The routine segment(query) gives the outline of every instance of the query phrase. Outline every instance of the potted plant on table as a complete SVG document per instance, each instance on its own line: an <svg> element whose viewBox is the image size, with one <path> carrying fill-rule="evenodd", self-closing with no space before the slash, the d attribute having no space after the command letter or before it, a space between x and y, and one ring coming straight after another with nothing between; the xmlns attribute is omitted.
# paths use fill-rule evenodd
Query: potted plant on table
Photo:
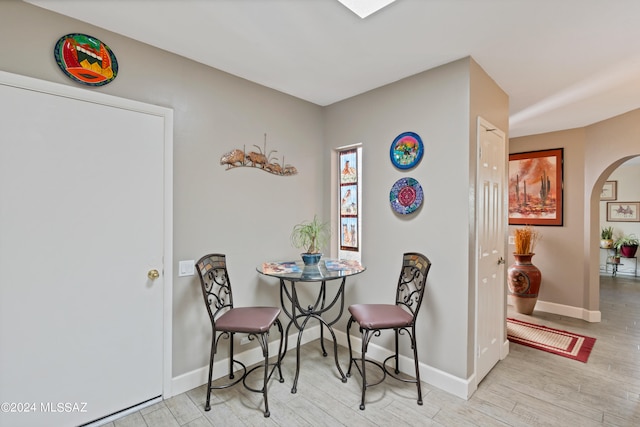
<svg viewBox="0 0 640 427"><path fill-rule="evenodd" d="M623 235L618 238L613 245L619 255L627 258L631 258L635 257L637 249L638 249L639 241L635 234L631 234L627 235Z"/></svg>
<svg viewBox="0 0 640 427"><path fill-rule="evenodd" d="M603 227L601 230L601 236L600 247L605 249L609 249L612 248L614 242L613 239L613 227Z"/></svg>
<svg viewBox="0 0 640 427"><path fill-rule="evenodd" d="M328 244L331 234L330 223L320 221L316 214L312 221L305 221L294 226L290 237L292 245L297 248L301 248L305 250L301 255L305 265L313 265L318 263L322 255L321 250Z"/></svg>
<svg viewBox="0 0 640 427"><path fill-rule="evenodd" d="M531 226L524 227L515 229L514 236L515 250L513 254L516 262L508 268L508 286L517 312L524 314L532 314L536 303L541 282L541 272L536 266L532 264L531 260L535 253L533 252L537 242L541 238L541 234Z"/></svg>

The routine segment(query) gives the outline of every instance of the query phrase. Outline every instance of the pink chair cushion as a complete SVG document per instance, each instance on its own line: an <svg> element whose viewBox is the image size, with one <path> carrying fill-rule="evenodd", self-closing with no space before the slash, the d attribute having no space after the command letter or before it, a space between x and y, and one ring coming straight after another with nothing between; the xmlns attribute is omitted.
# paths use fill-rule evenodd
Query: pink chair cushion
<svg viewBox="0 0 640 427"><path fill-rule="evenodd" d="M387 304L355 304L348 307L348 310L361 327L367 329L386 329L410 326L413 321L413 316L408 312L397 305Z"/></svg>
<svg viewBox="0 0 640 427"><path fill-rule="evenodd" d="M248 333L263 333L269 330L280 313L280 309L275 307L242 307L230 309L215 320L216 330L221 331Z"/></svg>

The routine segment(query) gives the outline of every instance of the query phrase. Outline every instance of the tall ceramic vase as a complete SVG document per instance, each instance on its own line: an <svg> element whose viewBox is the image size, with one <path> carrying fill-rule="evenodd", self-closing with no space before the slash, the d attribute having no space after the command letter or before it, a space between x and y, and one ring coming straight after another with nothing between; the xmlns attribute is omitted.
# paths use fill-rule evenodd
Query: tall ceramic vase
<svg viewBox="0 0 640 427"><path fill-rule="evenodd" d="M514 254L515 263L508 268L508 285L517 312L524 314L532 314L536 303L541 282L541 272L531 261L534 253L528 254Z"/></svg>

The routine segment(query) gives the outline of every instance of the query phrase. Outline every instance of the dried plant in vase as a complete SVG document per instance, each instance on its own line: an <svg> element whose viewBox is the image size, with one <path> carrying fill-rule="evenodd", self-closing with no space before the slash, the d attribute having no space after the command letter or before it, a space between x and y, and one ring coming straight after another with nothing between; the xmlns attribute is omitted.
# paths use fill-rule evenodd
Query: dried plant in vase
<svg viewBox="0 0 640 427"><path fill-rule="evenodd" d="M526 226L521 228L517 228L514 232L515 248L514 254L533 254L535 246L542 236L537 230L530 226Z"/></svg>

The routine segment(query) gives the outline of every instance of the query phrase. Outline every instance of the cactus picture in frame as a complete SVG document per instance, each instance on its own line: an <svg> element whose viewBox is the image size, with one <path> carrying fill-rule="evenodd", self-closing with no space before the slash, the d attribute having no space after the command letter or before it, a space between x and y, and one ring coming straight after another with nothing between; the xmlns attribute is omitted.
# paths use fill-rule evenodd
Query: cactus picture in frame
<svg viewBox="0 0 640 427"><path fill-rule="evenodd" d="M563 148L555 149L509 154L509 174L508 178L509 192L509 225L540 225L563 226Z"/></svg>

